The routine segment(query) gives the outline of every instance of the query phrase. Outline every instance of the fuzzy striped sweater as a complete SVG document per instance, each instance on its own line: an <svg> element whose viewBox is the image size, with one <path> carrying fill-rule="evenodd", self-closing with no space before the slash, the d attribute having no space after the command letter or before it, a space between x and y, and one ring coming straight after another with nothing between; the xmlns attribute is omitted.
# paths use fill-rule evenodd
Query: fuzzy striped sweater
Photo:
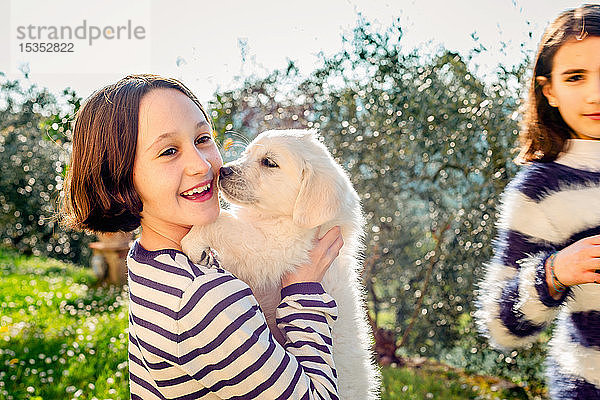
<svg viewBox="0 0 600 400"><path fill-rule="evenodd" d="M337 307L333 298L326 294L319 283L301 283L288 286L281 290L282 300L277 310L277 324L288 340L283 348L270 333L263 314L250 289L246 284L221 268L213 257L207 257L202 265L192 263L184 253L173 249L147 251L136 240L127 257L129 277L129 363L131 400L174 399L337 399L337 380L332 354L331 326L337 315Z"/></svg>
<svg viewBox="0 0 600 400"><path fill-rule="evenodd" d="M551 254L585 237L600 234L600 140L569 140L569 149L552 163L533 163L524 168L506 188L500 212L494 257L487 267L485 278L480 287L476 317L481 330L489 337L492 344L503 349L520 346L535 340L540 332L556 318L557 322L550 341L546 369L552 399L600 399L600 284L587 284L571 287L557 301L550 296L547 285L544 264Z"/></svg>

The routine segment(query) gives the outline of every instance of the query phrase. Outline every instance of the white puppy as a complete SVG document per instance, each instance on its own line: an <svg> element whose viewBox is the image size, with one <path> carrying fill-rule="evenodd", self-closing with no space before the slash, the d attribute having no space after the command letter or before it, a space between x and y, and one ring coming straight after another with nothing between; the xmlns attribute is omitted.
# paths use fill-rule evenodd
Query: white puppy
<svg viewBox="0 0 600 400"><path fill-rule="evenodd" d="M359 198L345 172L335 161L313 131L301 130L264 131L248 146L239 159L229 164L220 172L219 185L222 195L233 204L231 213L223 211L215 223L203 226L194 226L181 242L183 250L193 261L197 261L207 246L214 249L219 256L222 266L250 286L266 316L270 329L277 340L283 343L284 339L275 322L275 310L280 300L281 279L283 274L306 262L318 227L322 235L335 225L341 226L344 245L322 281L325 290L335 299L338 306L338 318L333 328L333 354L337 372L340 399L348 400L377 399L380 380L379 373L372 360L370 329L367 324L363 290L360 279L363 218Z"/></svg>

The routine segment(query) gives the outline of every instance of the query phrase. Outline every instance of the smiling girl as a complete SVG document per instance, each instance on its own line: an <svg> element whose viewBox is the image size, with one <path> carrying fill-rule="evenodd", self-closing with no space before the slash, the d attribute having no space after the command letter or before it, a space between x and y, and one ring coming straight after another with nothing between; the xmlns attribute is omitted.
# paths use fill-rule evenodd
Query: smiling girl
<svg viewBox="0 0 600 400"><path fill-rule="evenodd" d="M212 223L220 213L216 180L223 162L214 141L210 119L194 95L179 81L152 75L132 75L93 93L78 112L74 128L72 157L64 191L63 220L66 226L97 232L131 231L141 225L141 233L128 254L129 317L129 366L131 399L306 399L337 399L337 379L332 356L331 327L338 313L335 301L325 292L319 282L343 245L339 227L333 228L317 241L310 255L310 262L284 278L277 315L278 328L287 336L284 348L271 335L262 312L249 287L220 266L209 250L201 264L193 264L182 251L180 243L192 226Z"/></svg>
<svg viewBox="0 0 600 400"><path fill-rule="evenodd" d="M507 348L524 345L532 341L558 316L547 358L547 373L552 399L600 399L600 279L600 5L588 5L562 13L546 30L539 48L534 68L524 129L521 136L522 145L521 158L528 164L509 185L504 194L494 256L488 267L480 289L478 320L481 328L495 346Z"/></svg>

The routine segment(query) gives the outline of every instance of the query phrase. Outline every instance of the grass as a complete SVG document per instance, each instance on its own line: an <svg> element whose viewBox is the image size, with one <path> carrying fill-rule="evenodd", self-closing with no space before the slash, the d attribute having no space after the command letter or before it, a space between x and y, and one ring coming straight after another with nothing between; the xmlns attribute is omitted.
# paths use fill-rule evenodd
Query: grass
<svg viewBox="0 0 600 400"><path fill-rule="evenodd" d="M74 399L78 400L109 399L129 399L127 355L128 336L127 289L114 286L98 286L90 270L54 260L37 257L24 257L10 250L0 248L0 305L2 312L0 319L0 400L15 400L19 399L44 400ZM527 399L528 397L521 388L496 378L469 374L459 369L431 361L422 361L403 368L383 367L382 400L427 399Z"/></svg>
<svg viewBox="0 0 600 400"><path fill-rule="evenodd" d="M493 377L468 374L462 371L434 361L425 361L415 365L400 368L384 367L382 371L383 382L381 400L412 400L433 399L454 400L504 399L508 400L529 399L530 397L523 389L509 382Z"/></svg>
<svg viewBox="0 0 600 400"><path fill-rule="evenodd" d="M0 322L0 399L30 399L34 400L59 399L129 399L127 359L127 334L128 320L126 299L127 295L122 288L111 286L94 287L95 281L89 270L54 260L34 257L23 257L11 251L0 249L0 304L2 311Z"/></svg>

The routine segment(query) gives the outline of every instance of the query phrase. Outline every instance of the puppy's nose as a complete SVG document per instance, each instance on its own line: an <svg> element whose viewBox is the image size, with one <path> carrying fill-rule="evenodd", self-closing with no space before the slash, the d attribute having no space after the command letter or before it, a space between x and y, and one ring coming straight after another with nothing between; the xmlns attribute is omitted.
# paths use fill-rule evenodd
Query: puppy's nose
<svg viewBox="0 0 600 400"><path fill-rule="evenodd" d="M220 178L225 178L233 174L233 170L229 167L221 167L220 170Z"/></svg>

